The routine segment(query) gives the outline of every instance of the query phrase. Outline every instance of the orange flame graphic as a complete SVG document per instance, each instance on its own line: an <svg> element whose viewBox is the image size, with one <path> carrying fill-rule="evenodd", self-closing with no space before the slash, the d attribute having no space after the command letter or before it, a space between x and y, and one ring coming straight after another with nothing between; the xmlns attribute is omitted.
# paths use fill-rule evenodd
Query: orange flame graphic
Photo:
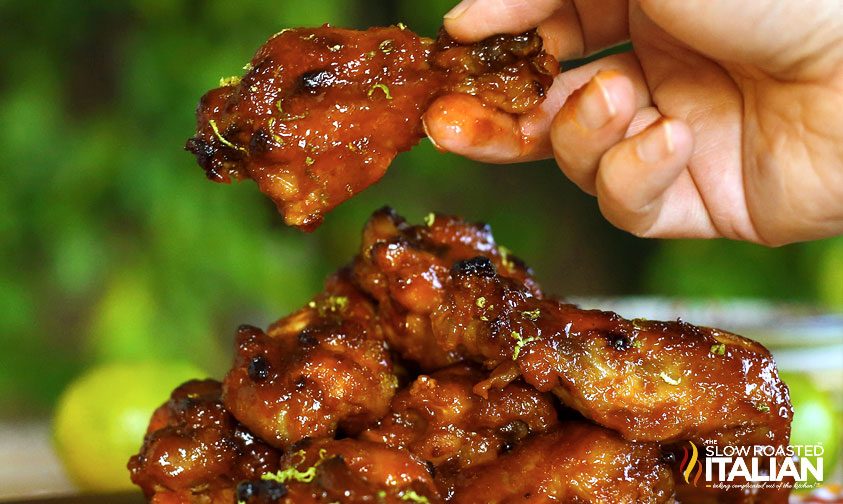
<svg viewBox="0 0 843 504"><path fill-rule="evenodd" d="M696 468L696 473L693 478L693 484L695 487L702 474L702 465L699 460L699 453L697 447L693 442L689 441L692 450L689 452L688 448L683 447L684 456L680 465L680 470L685 482L689 484L692 482L691 475Z"/></svg>

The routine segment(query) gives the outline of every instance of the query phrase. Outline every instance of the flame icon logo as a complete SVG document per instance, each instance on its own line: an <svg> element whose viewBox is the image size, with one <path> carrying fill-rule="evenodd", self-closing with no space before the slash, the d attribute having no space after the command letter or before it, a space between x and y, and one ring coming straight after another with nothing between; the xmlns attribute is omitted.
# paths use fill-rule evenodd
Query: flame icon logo
<svg viewBox="0 0 843 504"><path fill-rule="evenodd" d="M689 441L690 447L691 447L690 452L687 447L683 447L683 458L680 464L680 470L686 483L696 485L702 474L702 465L699 459L699 453L697 447L693 442ZM696 473L691 481L691 475L696 468Z"/></svg>

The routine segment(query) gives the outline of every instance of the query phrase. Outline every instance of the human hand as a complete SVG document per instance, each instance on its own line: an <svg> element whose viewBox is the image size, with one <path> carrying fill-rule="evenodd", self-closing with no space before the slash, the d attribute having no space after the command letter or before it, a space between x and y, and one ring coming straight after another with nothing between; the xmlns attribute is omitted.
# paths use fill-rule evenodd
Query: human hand
<svg viewBox="0 0 843 504"><path fill-rule="evenodd" d="M601 211L614 225L643 237L722 237L774 245L843 234L843 9L839 0L812 0L807 2L704 0L465 0L445 16L445 28L456 38L468 43L496 33L516 33L538 26L547 50L560 59L570 59L630 39L635 51L601 59L558 75L541 107L518 118L493 110L467 95L447 95L434 102L424 117L428 134L438 147L484 162L510 163L554 156L563 172L581 189L597 197Z"/></svg>

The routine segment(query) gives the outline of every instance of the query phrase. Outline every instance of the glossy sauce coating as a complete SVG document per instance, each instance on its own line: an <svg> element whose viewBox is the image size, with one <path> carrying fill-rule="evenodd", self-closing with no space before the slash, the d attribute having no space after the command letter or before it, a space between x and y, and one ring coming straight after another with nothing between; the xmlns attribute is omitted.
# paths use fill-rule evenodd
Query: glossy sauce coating
<svg viewBox="0 0 843 504"><path fill-rule="evenodd" d="M450 269L455 262L480 255L486 257L514 278L523 283L536 295L540 294L538 284L533 280L531 271L521 262L495 243L489 226L471 223L449 216L430 214L425 225L412 226L390 209L386 207L376 212L365 226L360 252L353 264L353 275L355 282L378 302L378 311L383 321L384 331L392 349L406 359L418 364L424 370L433 370L464 359L457 348L444 350L433 336L430 325L430 313L444 301L444 287L450 275Z"/></svg>
<svg viewBox="0 0 843 504"><path fill-rule="evenodd" d="M355 432L376 421L386 413L397 385L390 358L377 321L373 306L347 279L345 274L341 272L327 283L326 290L305 307L273 324L266 333L251 326L242 326L237 335L237 353L234 366L224 379L223 399L226 406L236 418L273 446L284 447L303 438L332 436L340 425L349 432Z"/></svg>
<svg viewBox="0 0 843 504"><path fill-rule="evenodd" d="M169 400L155 411L139 453L131 458L128 465L133 482L142 488L147 497L157 504L176 503L233 503L233 488L240 480L258 477L265 472L278 470L279 453L257 438L237 421L224 408L220 400L220 383L212 380L199 381L186 382L176 389Z"/></svg>
<svg viewBox="0 0 843 504"><path fill-rule="evenodd" d="M350 439L337 440L323 439L312 441L306 441L292 448L282 460L278 473L264 476L261 481L246 481L237 486L237 498L246 504L261 504L268 502L283 504L342 503L394 504L412 502L435 504L442 502L431 476L425 464L405 450L390 448L382 444ZM267 483L276 498L267 500Z"/></svg>
<svg viewBox="0 0 843 504"><path fill-rule="evenodd" d="M313 29L287 29L275 35L259 49L242 78L225 79L221 86L203 95L197 110L197 134L186 144L212 181L229 183L232 179L252 178L276 204L287 224L311 231L323 220L323 214L381 178L397 153L413 147L424 135L420 118L435 96L449 92L472 94L510 113L524 113L540 103L559 68L555 60L542 51L541 40L535 32L494 37L471 46L460 46L443 31L435 42L398 26L357 31L325 26Z"/></svg>
<svg viewBox="0 0 843 504"><path fill-rule="evenodd" d="M489 227L433 213L422 225L412 226L388 208L375 212L364 230L361 251L350 266L333 275L311 303L263 331L246 325L238 331L236 362L224 381L222 403L217 382L189 382L154 416L141 452L130 463L133 479L156 504L277 503L486 502L657 503L678 501L686 503L783 504L789 491L717 492L680 485L674 490L675 448L690 440L739 445L787 443L792 414L787 389L779 380L773 359L761 345L733 334L683 323L626 320L614 313L583 309L545 297L526 266L494 241ZM572 421L572 411L558 406L552 394L587 418Z"/></svg>
<svg viewBox="0 0 843 504"><path fill-rule="evenodd" d="M454 350L494 368L507 380L520 375L526 382L542 391L552 390L566 403L597 423L615 430L630 440L662 441L714 439L734 443L786 444L792 415L787 388L780 380L772 356L762 345L729 333L678 322L629 321L611 312L586 310L551 299L537 298L528 288L499 273L491 261L481 258L456 264L445 287L446 299L433 313L433 329L439 344L446 350Z"/></svg>
<svg viewBox="0 0 843 504"><path fill-rule="evenodd" d="M610 430L597 426L580 422L567 422L555 432L534 437L507 454L488 464L469 469L459 474L451 502L460 504L547 503L555 502L604 504L663 503L673 502L673 482L670 470L661 458L661 452L656 444L628 442Z"/></svg>
<svg viewBox="0 0 843 504"><path fill-rule="evenodd" d="M501 389L492 390L485 399L473 392L474 386L488 376L481 369L467 364L458 364L428 375L422 375L396 395L392 402L390 413L375 427L362 433L360 438L381 442L390 446L406 448L421 459L428 461L438 468L445 466L451 473L493 460L500 454L510 450L525 438L536 433L544 433L557 428L559 424L553 398L521 383L512 383Z"/></svg>

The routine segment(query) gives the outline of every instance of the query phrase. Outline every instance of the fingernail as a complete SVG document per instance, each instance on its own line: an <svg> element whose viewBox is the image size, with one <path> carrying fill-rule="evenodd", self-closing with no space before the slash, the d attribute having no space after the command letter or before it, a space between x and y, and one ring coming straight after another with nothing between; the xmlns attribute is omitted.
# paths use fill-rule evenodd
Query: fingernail
<svg viewBox="0 0 843 504"><path fill-rule="evenodd" d="M577 118L579 123L583 126L592 130L601 128L607 124L617 112L609 92L603 84L600 75L594 77L577 103Z"/></svg>
<svg viewBox="0 0 843 504"><path fill-rule="evenodd" d="M462 0L461 2L444 15L444 18L449 19L455 19L459 17L467 11L476 0Z"/></svg>
<svg viewBox="0 0 843 504"><path fill-rule="evenodd" d="M643 161L648 163L652 163L660 161L671 155L674 151L674 146L672 136L672 129L668 120L662 120L658 126L650 130L637 144L636 149L638 157Z"/></svg>

